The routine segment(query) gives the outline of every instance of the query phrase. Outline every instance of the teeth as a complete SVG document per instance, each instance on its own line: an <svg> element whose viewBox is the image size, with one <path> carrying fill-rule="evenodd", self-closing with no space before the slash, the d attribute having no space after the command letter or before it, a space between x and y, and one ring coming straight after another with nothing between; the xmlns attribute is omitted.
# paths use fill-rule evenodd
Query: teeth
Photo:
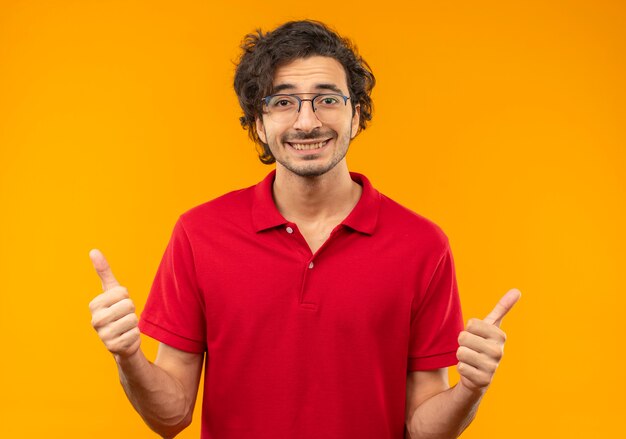
<svg viewBox="0 0 626 439"><path fill-rule="evenodd" d="M312 143L304 144L290 143L290 144L294 149L299 150L309 150L318 149L324 146L327 142L328 141L322 141L324 142Z"/></svg>

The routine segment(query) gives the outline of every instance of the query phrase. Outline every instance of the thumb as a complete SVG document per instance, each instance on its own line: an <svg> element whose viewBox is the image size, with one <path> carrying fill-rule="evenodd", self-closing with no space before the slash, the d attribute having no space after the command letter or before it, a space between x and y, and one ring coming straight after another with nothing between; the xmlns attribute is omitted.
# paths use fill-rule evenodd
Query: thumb
<svg viewBox="0 0 626 439"><path fill-rule="evenodd" d="M512 308L515 304L521 297L521 292L516 289L511 289L503 296L495 307L483 321L485 322L499 327L504 317Z"/></svg>
<svg viewBox="0 0 626 439"><path fill-rule="evenodd" d="M89 252L90 258L97 273L101 280L103 291L107 291L111 289L120 285L113 274L111 269L106 259L102 253L98 249L94 249Z"/></svg>

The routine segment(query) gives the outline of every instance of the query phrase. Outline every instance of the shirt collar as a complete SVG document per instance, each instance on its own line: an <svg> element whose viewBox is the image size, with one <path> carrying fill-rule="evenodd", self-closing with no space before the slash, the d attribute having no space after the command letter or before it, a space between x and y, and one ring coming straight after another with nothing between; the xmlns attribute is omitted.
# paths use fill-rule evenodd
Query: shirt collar
<svg viewBox="0 0 626 439"><path fill-rule="evenodd" d="M282 225L287 223L278 210L273 200L272 189L276 171L273 170L260 182L254 187L252 207L252 221L254 229L257 232Z"/></svg>
<svg viewBox="0 0 626 439"><path fill-rule="evenodd" d="M359 232L370 235L374 233L378 218L381 196L379 192L375 189L364 175L352 172L350 173L352 180L356 182L362 186L362 194L357 204L341 224L351 228ZM253 200L252 207L252 221L255 232L258 232L283 225L288 222L280 213L277 208L273 199L272 188L276 172L274 169L260 182L254 188Z"/></svg>
<svg viewBox="0 0 626 439"><path fill-rule="evenodd" d="M373 187L368 179L362 174L351 172L350 174L353 181L354 181L362 186L362 194L357 204L350 213L344 220L342 224L347 226L359 232L370 235L374 233L377 223L381 199L381 194Z"/></svg>

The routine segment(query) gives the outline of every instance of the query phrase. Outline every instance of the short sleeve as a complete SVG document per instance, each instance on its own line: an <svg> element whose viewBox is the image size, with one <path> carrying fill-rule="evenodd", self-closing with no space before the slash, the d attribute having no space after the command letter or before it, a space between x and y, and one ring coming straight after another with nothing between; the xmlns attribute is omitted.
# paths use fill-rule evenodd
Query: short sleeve
<svg viewBox="0 0 626 439"><path fill-rule="evenodd" d="M192 248L190 241L180 218L175 226L170 240L157 272L145 306L140 318L139 327L142 333L168 345L187 352L200 353L206 351L206 325L204 309L204 301L198 285Z"/></svg>
<svg viewBox="0 0 626 439"><path fill-rule="evenodd" d="M412 309L408 366L408 371L429 370L451 366L457 363L456 352L458 345L458 336L463 327L463 321L452 254L447 244L446 248L439 259L425 289L421 295L416 298Z"/></svg>

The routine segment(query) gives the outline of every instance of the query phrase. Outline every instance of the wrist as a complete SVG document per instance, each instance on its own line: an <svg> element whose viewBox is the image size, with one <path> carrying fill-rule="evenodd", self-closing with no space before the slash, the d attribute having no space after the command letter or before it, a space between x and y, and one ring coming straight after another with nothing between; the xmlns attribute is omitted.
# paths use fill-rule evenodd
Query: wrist
<svg viewBox="0 0 626 439"><path fill-rule="evenodd" d="M465 401L476 402L480 400L484 395L487 389L486 387L469 387L464 384L462 379L460 380L457 385L453 388L455 396L459 401Z"/></svg>
<svg viewBox="0 0 626 439"><path fill-rule="evenodd" d="M126 355L117 354L113 354L115 360L119 368L126 374L130 371L137 371L142 369L149 364L148 360L143 354L142 349L137 349L136 351L130 354Z"/></svg>

